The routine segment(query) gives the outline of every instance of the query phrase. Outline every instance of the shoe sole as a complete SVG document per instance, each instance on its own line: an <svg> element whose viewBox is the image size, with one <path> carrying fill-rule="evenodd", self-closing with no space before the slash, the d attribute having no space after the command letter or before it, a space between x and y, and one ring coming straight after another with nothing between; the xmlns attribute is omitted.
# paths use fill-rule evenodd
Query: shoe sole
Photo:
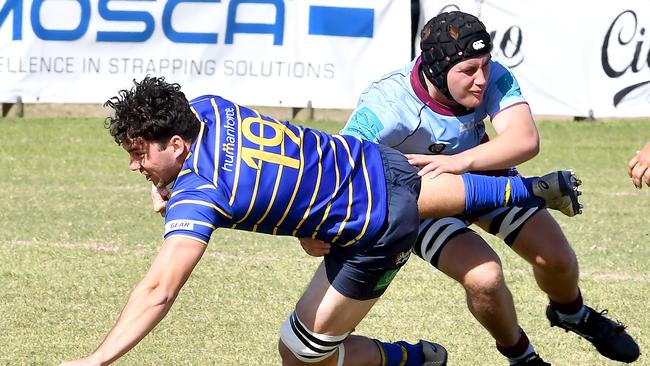
<svg viewBox="0 0 650 366"><path fill-rule="evenodd" d="M558 172L558 181L562 195L569 197L571 203L573 215L568 216L574 216L578 214L582 214L583 205L579 203L578 197L582 194L578 187L583 183L575 174L574 170L564 170Z"/></svg>

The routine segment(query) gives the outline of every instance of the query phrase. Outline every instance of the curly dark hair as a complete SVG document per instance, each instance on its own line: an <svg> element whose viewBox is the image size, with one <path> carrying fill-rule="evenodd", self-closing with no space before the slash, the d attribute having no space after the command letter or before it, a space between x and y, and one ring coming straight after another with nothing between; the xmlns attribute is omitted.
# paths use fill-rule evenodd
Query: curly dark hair
<svg viewBox="0 0 650 366"><path fill-rule="evenodd" d="M111 98L103 105L114 109L114 116L106 118L105 125L118 145L139 138L157 142L165 147L173 135L178 135L187 141L193 142L199 132L200 124L191 109L184 93L180 91L180 85L176 83L171 84L165 81L164 77L153 77L147 76L140 82L133 80L135 85L129 90L120 90L117 96Z"/></svg>

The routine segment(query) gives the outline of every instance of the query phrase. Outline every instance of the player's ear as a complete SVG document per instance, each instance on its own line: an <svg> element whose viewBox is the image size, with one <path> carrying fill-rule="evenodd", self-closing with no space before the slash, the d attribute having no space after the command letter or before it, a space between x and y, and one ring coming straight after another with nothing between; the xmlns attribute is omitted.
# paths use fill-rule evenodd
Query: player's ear
<svg viewBox="0 0 650 366"><path fill-rule="evenodd" d="M177 158L184 154L187 150L187 146L183 138L177 135L175 135L171 137L171 138L168 145L172 147L174 154L175 157Z"/></svg>

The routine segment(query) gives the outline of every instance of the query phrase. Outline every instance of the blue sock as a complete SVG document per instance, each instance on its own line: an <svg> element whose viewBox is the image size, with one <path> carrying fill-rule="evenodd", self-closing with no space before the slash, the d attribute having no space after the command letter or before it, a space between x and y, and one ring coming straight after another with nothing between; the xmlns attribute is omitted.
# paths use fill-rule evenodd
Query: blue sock
<svg viewBox="0 0 650 366"><path fill-rule="evenodd" d="M408 366L418 366L422 365L423 361L422 346L420 342L414 345L401 341L393 343L387 343L376 340L376 342L382 354L383 363L382 364L386 366L397 366L401 365Z"/></svg>
<svg viewBox="0 0 650 366"><path fill-rule="evenodd" d="M540 207L544 205L544 200L534 195L532 189L532 181L538 177L522 177L518 176L500 177L487 176L469 173L465 173L461 175L465 186L466 200L465 214L485 209L503 207Z"/></svg>

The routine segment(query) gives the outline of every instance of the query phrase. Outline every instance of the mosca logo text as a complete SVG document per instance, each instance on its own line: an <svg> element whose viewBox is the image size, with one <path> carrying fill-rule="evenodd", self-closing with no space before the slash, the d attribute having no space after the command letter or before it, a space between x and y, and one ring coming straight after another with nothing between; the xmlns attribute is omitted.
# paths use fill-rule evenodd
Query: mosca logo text
<svg viewBox="0 0 650 366"><path fill-rule="evenodd" d="M35 36L45 41L75 41L85 36L92 21L101 24L96 33L96 42L145 42L151 37L158 22L160 22L165 37L174 43L233 44L235 34L255 34L272 35L273 45L282 45L284 40L285 20L285 2L281 0L233 0L229 1L213 0L168 0L154 12L150 10L157 0L141 0L135 3L122 0L100 0L96 2L89 0L47 1L43 0L6 0L0 11L0 29L12 25L11 36L13 41L22 40L27 20ZM374 27L374 9L347 7L315 6L309 5L309 20L308 35L327 36L359 37L372 38ZM196 3L215 4L209 8L215 11L215 18L219 20L218 15L224 10L217 7L226 7L225 22L225 40L219 41L220 34L212 32L191 32L181 31L174 27L174 14L180 4L197 7ZM50 10L64 11L67 19L73 19L73 29L54 29L41 19L42 14ZM259 23L239 21L238 12L244 12L256 6L263 6L266 14L273 14L271 22ZM126 23L131 27L144 28L137 31L124 31ZM114 9L129 3L129 9ZM207 9L202 6L198 12ZM96 3L98 8L92 9ZM139 6L143 8L132 9Z"/></svg>

